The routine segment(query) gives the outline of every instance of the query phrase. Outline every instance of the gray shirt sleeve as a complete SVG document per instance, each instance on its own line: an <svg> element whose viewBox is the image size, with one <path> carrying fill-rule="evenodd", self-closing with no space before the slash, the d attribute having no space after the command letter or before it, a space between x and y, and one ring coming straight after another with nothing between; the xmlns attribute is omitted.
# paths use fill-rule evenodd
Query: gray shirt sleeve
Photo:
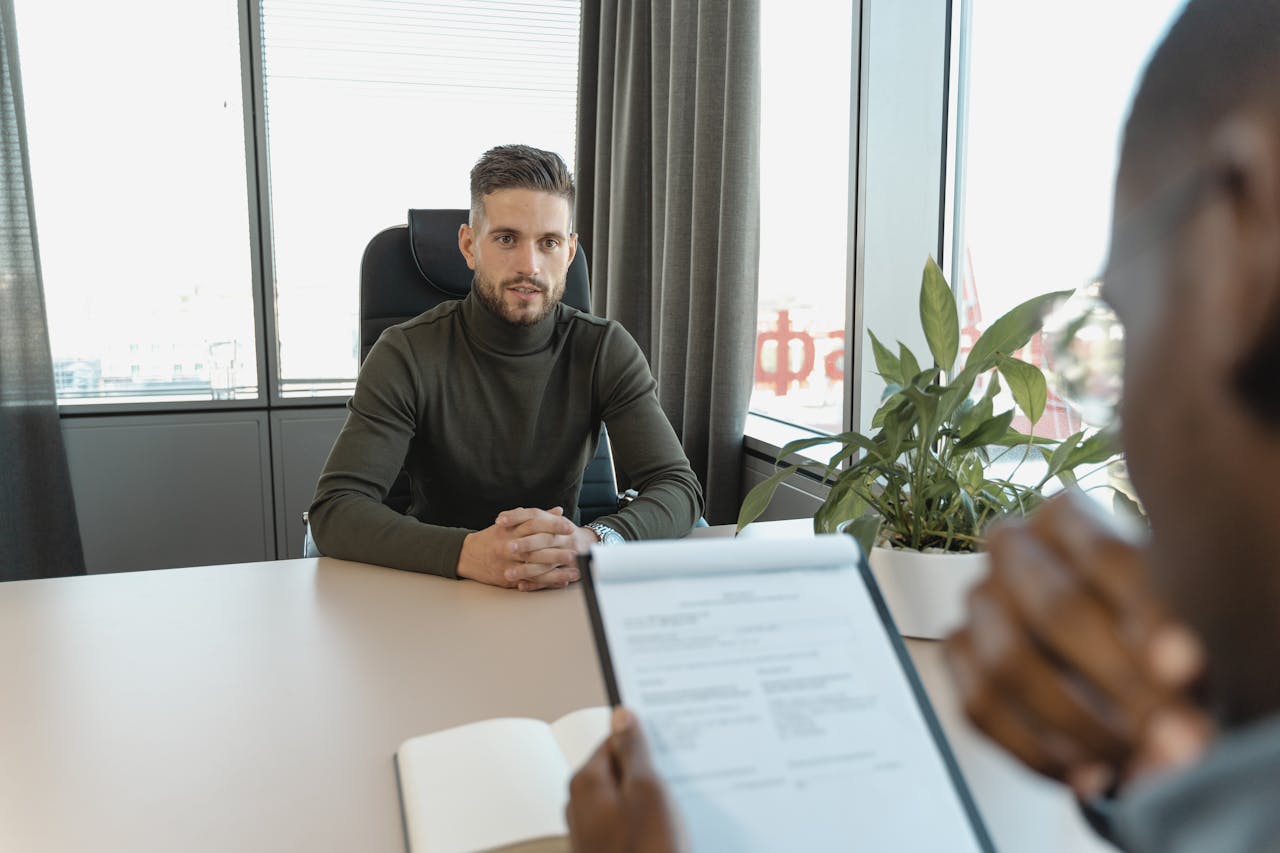
<svg viewBox="0 0 1280 853"><path fill-rule="evenodd" d="M602 413L618 468L626 473L639 496L616 514L601 517L598 521L616 530L629 540L684 537L704 511L702 489L677 437L656 396L656 383L638 344L622 327L614 324L602 349L595 374L597 400L602 400Z"/></svg>
<svg viewBox="0 0 1280 853"><path fill-rule="evenodd" d="M411 352L402 330L393 327L381 336L364 361L346 421L328 457L309 513L312 535L324 555L456 578L457 562L467 529L428 525L381 503L402 468L417 422L419 385Z"/></svg>

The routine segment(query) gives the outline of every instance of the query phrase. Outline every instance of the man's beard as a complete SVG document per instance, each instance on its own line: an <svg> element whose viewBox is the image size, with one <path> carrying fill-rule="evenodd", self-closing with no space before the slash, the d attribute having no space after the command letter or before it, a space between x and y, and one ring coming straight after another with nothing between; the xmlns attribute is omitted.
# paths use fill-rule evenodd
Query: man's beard
<svg viewBox="0 0 1280 853"><path fill-rule="evenodd" d="M474 274L472 288L481 303L495 315L509 324L519 326L532 326L542 321L553 311L562 298L564 289L564 280L554 282L522 276L518 276L498 284L477 270ZM539 289L543 295L542 304L536 312L525 312L510 308L504 299L507 288L517 284L525 284Z"/></svg>

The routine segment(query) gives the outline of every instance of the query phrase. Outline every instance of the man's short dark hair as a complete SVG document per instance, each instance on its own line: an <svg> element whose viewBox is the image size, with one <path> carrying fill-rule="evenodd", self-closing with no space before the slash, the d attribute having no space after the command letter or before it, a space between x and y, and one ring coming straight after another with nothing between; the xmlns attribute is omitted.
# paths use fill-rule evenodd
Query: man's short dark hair
<svg viewBox="0 0 1280 853"><path fill-rule="evenodd" d="M1180 178L1170 171L1182 168L1183 159L1207 142L1211 131L1225 118L1243 109L1260 110L1280 123L1280 2L1276 0L1191 0L1150 60L1133 102L1125 131L1118 174L1156 188ZM1275 380L1280 373L1280 316L1275 316L1256 347L1236 369L1233 384L1242 402L1264 421L1280 427L1280 397Z"/></svg>
<svg viewBox="0 0 1280 853"><path fill-rule="evenodd" d="M494 191L504 189L527 189L550 193L568 200L571 216L575 199L575 190L572 175L563 160L556 153L522 145L502 145L486 151L471 170L470 177L471 206L470 221L474 226L483 214L483 197Z"/></svg>

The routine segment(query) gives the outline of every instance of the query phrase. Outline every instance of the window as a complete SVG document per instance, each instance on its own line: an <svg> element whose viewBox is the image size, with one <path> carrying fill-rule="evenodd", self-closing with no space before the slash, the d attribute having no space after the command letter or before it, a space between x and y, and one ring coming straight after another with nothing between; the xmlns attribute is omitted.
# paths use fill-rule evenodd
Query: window
<svg viewBox="0 0 1280 853"><path fill-rule="evenodd" d="M66 404L196 404L209 401L262 401L267 377L271 400L350 393L357 368L359 263L366 243L379 230L405 222L409 207L468 207L468 171L489 145L518 141L554 150L574 164L580 8L579 0L414 2L410 0L260 0L196 0L178 5L157 0L64 4L16 0L36 217L59 402ZM260 83L266 142L255 139L242 94ZM261 213L270 225L270 243L259 248L250 239ZM265 269L268 287L255 299L255 269ZM261 45L241 43L242 32L261 33ZM251 73L260 48L264 75ZM256 186L265 174L269 193Z"/></svg>
<svg viewBox="0 0 1280 853"><path fill-rule="evenodd" d="M800 4L767 3L761 4L761 244L755 380L750 405L754 412L823 432L839 432L843 428L846 393L845 331L847 324L851 70L854 4L809 1Z"/></svg>
<svg viewBox="0 0 1280 853"><path fill-rule="evenodd" d="M496 4L482 0L457 0L448 4L378 0L347 4L323 0L262 0L261 8L280 392L283 398L351 392L359 354L358 319L359 262L366 244L379 230L405 223L409 208L468 208L468 173L481 153L496 143L520 142L556 151L573 167L576 124L580 4L575 0Z"/></svg>
<svg viewBox="0 0 1280 853"><path fill-rule="evenodd" d="M61 404L258 398L258 380L237 7L224 0L123 0L111 3L50 3L45 0L15 0L37 229L57 392ZM210 364L205 372L175 370L175 362ZM244 354L234 361L225 360L228 351Z"/></svg>
<svg viewBox="0 0 1280 853"><path fill-rule="evenodd" d="M1101 270L1108 238L1112 191L1123 124L1140 72L1151 52L1186 0L1146 0L1122 4L1085 0L1064 8L1009 0L973 0L970 18L965 24L960 122L952 274L961 298L962 350L966 352L986 325L1020 302L1048 291L1079 288ZM1061 439L1082 428L1080 415L1051 390L1050 400L1035 432ZM1043 348L1037 335L1021 356L1045 367Z"/></svg>

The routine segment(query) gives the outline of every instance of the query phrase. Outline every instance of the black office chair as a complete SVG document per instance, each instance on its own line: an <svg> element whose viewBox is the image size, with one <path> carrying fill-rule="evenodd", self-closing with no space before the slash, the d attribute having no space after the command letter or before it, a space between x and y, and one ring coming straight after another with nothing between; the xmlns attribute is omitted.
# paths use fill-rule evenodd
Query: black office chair
<svg viewBox="0 0 1280 853"><path fill-rule="evenodd" d="M408 224L387 228L370 239L361 261L360 316L360 358L362 362L385 329L408 320L445 301L465 298L471 287L473 274L457 246L458 228L469 219L467 209L408 210ZM578 507L580 525L616 511L633 493L620 496L607 435L602 425L596 452L584 471ZM590 311L586 253L580 245L568 272L563 300L570 307ZM411 498L407 472L402 470L383 502L402 514L407 511ZM304 514L304 556L318 556Z"/></svg>

